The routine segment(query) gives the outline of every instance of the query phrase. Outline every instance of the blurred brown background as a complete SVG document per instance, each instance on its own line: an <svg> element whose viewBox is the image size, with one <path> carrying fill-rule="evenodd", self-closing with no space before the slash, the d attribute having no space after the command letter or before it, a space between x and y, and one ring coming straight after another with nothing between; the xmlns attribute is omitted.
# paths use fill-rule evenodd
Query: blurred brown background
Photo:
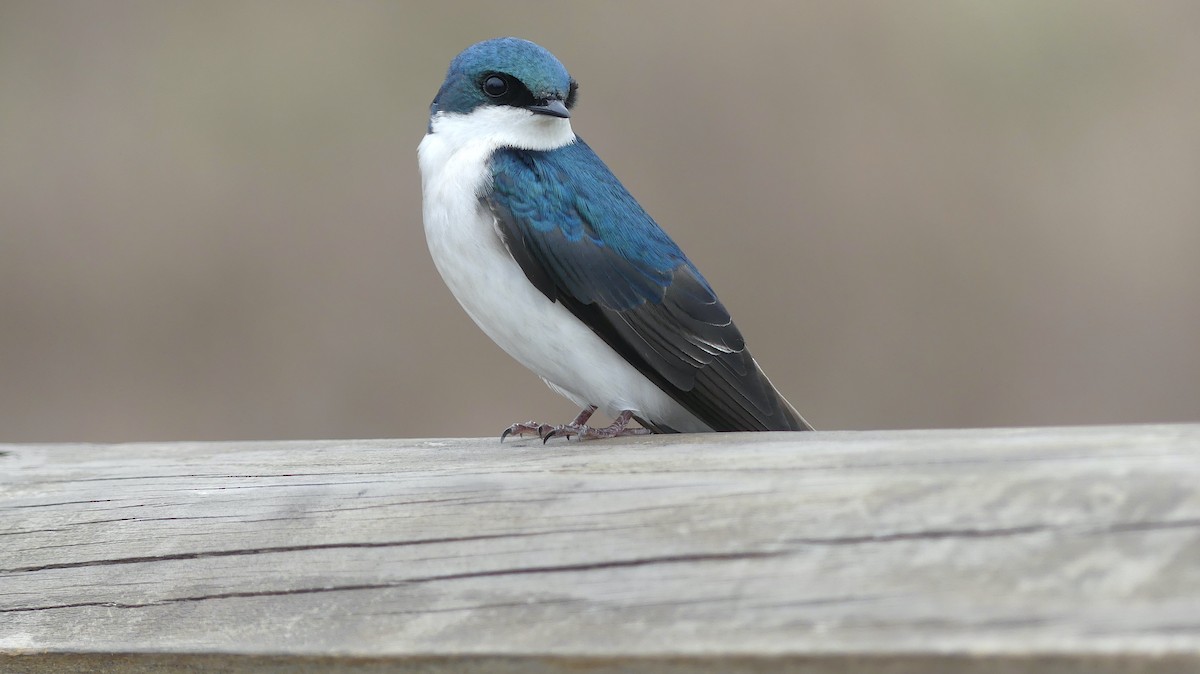
<svg viewBox="0 0 1200 674"><path fill-rule="evenodd" d="M424 246L415 153L434 94L453 55L476 40L510 34L533 39L555 52L582 84L574 125L701 268L723 297L773 381L818 428L829 429L1198 421L1200 412L1200 3L1119 1L666 3L232 2L3 2L0 15L0 441L20 441L492 435L515 420L567 421L576 411L492 345L463 314L437 276Z"/></svg>

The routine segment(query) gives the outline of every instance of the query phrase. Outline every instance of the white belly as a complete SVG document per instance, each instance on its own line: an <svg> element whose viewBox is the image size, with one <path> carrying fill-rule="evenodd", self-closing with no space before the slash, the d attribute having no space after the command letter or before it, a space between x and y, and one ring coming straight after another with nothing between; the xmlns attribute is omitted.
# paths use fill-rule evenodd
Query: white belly
<svg viewBox="0 0 1200 674"><path fill-rule="evenodd" d="M419 151L424 197L424 226L432 259L450 290L477 325L506 352L580 407L595 405L611 417L629 409L639 416L687 432L711 430L622 358L598 336L560 304L552 301L534 287L503 244L493 216L476 198L487 175L486 161L494 147L455 143L453 135L438 132L425 136Z"/></svg>

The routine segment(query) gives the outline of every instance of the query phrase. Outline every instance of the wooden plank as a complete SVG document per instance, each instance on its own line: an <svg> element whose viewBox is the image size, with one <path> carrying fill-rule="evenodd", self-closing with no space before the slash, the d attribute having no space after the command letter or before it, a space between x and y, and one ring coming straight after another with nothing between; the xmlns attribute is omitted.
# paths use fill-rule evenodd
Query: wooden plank
<svg viewBox="0 0 1200 674"><path fill-rule="evenodd" d="M760 671L1014 672L1053 666L1058 671L1200 672L1200 425L1118 427L665 436L576 444L480 439L0 446L0 671L179 671L204 667L221 671L358 671L683 672Z"/></svg>

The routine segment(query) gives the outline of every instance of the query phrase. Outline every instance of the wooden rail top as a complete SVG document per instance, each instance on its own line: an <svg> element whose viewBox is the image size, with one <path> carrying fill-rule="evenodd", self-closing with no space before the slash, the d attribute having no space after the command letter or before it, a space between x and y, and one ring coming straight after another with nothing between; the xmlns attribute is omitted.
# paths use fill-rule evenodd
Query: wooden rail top
<svg viewBox="0 0 1200 674"><path fill-rule="evenodd" d="M0 445L0 672L628 672L1109 672L1200 672L1200 424L1118 427L683 435L575 443L481 439L34 445Z"/></svg>

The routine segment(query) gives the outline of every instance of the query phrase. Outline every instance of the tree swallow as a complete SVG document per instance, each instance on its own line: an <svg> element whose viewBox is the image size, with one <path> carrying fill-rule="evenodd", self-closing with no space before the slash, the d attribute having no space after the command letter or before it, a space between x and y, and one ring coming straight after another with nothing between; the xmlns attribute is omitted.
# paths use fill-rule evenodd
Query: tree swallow
<svg viewBox="0 0 1200 674"><path fill-rule="evenodd" d="M449 289L472 319L502 349L583 410L572 422L558 426L529 422L512 424L502 435L536 433L544 440L557 436L587 439L656 432L808 430L812 428L772 385L746 347L742 335L700 271L636 201L570 125L578 85L551 52L525 39L500 38L477 43L456 56L433 102L427 132L419 147L425 233L432 258ZM609 427L585 425L597 408L616 419ZM643 427L626 428L633 419Z"/></svg>

